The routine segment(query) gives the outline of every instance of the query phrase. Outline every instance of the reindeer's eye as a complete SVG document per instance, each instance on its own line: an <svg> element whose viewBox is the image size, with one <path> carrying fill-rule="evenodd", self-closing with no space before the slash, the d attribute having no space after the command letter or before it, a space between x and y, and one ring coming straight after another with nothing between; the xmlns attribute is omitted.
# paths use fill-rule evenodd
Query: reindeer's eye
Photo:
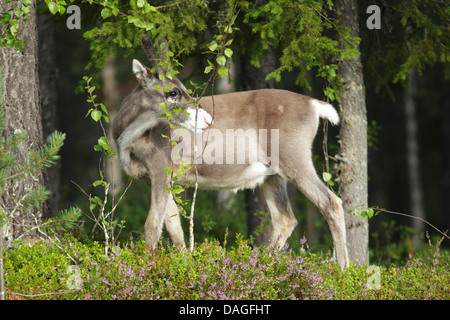
<svg viewBox="0 0 450 320"><path fill-rule="evenodd" d="M175 90L171 90L172 91L169 91L168 95L170 96L168 97L174 98L178 96L178 92Z"/></svg>

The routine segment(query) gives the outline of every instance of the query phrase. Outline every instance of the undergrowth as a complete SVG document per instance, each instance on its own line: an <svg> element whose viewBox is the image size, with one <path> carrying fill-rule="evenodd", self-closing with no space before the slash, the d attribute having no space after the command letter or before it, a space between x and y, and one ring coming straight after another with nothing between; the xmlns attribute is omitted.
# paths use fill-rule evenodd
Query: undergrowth
<svg viewBox="0 0 450 320"><path fill-rule="evenodd" d="M251 248L241 237L235 247L227 248L215 241L207 241L197 245L193 253L168 246L161 246L155 250L149 250L143 241L131 241L126 244L114 247L109 255L105 257L103 245L96 242L83 243L65 235L61 242L64 251L48 243L23 244L19 243L5 252L5 284L8 299L176 299L277 299L441 299L446 300L450 298L450 258L440 253L439 244L429 246L429 255L421 258L411 257L404 266L374 267L352 265L343 272L327 255L322 256L305 252L295 253L288 249L282 251L266 248ZM76 260L77 264L67 258L68 254Z"/></svg>

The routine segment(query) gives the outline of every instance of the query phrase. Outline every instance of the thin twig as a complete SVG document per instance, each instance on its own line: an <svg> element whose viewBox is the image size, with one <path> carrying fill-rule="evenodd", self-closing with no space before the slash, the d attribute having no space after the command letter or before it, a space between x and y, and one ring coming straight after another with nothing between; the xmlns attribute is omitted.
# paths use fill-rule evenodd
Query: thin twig
<svg viewBox="0 0 450 320"><path fill-rule="evenodd" d="M1 221L0 219L0 300L5 300L4 281L4 277L3 258L3 240L4 242L3 235L3 226Z"/></svg>
<svg viewBox="0 0 450 320"><path fill-rule="evenodd" d="M396 215L407 217L418 220L426 224L431 227L439 233L445 237L450 240L450 238L447 234L443 232L433 225L427 221L419 217L403 213L385 209L384 208L372 207L373 210L376 210L382 212L390 213Z"/></svg>
<svg viewBox="0 0 450 320"><path fill-rule="evenodd" d="M217 75L217 67L218 63L217 62L217 58L222 55L225 49L226 41L229 34L228 31L229 31L231 27L231 23L233 19L237 5L237 1L235 1L231 14L231 16L228 22L227 28L225 33L223 36L222 44L221 47L217 53L215 57L214 69L213 67L212 72L212 73L205 85L201 94L197 99L197 101L201 99L204 95L206 92L207 88L211 82L212 80L213 84ZM214 100L213 95L214 93L212 91L212 97Z"/></svg>
<svg viewBox="0 0 450 320"><path fill-rule="evenodd" d="M179 5L188 1L189 0L182 0L180 1L172 4L166 5L165 5L154 7L155 10L158 10L168 8Z"/></svg>
<svg viewBox="0 0 450 320"><path fill-rule="evenodd" d="M194 162L195 176L194 189L193 198L191 206L190 218L189 225L189 238L190 244L189 248L191 253L193 252L194 248L195 241L194 240L194 212L198 187L198 179L197 156L197 127L198 107L198 103L195 104L196 108L195 122L194 131Z"/></svg>
<svg viewBox="0 0 450 320"><path fill-rule="evenodd" d="M323 144L323 150L325 161L325 170L326 172L330 172L329 169L329 158L330 158L328 154L327 136L328 132L328 121L327 119L323 119L323 141L322 146Z"/></svg>
<svg viewBox="0 0 450 320"><path fill-rule="evenodd" d="M30 294L32 295L18 293L16 292L5 292L5 294L14 295L31 298L43 296L50 295L66 294L71 293L82 290L80 289L76 289L78 290L74 290L59 292L55 292L36 294Z"/></svg>
<svg viewBox="0 0 450 320"><path fill-rule="evenodd" d="M131 180L128 185L125 189L123 193L120 197L116 204L115 205L112 209L111 211L114 212L124 196L127 192L128 190L131 186L133 182L133 180Z"/></svg>
<svg viewBox="0 0 450 320"><path fill-rule="evenodd" d="M30 212L30 213L35 221L36 225L35 229L41 234L49 240L54 245L60 250L65 253L70 260L76 264L77 263L75 259L62 247L61 247L59 243L53 240L51 236L41 230L39 224L38 218L32 213L34 212ZM30 232L32 230L31 228Z"/></svg>
<svg viewBox="0 0 450 320"><path fill-rule="evenodd" d="M232 11L230 19L228 21L228 25L225 33L223 37L222 45L216 56L215 63L212 73L204 87L203 91L200 96L196 99L195 103L196 109L195 121L194 134L194 165L195 173L194 190L193 197L189 219L190 219L189 230L190 252L193 252L194 248L194 213L198 188L198 180L197 155L197 128L198 106L198 102L204 95L206 91L209 84L211 83L212 87L212 91L211 95L213 104L213 112L212 119L214 120L215 111L214 96L214 85L218 70L217 65L217 58L223 54L225 47L227 37L229 33L228 32L231 27L231 22L233 18L237 4L237 1L235 1Z"/></svg>

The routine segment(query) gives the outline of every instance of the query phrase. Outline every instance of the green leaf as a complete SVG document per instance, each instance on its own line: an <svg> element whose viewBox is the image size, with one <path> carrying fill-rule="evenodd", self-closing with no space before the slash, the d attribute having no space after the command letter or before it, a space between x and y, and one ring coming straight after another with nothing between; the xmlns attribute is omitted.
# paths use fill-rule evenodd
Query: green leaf
<svg viewBox="0 0 450 320"><path fill-rule="evenodd" d="M17 8L14 12L15 17L18 18L19 18L24 15L23 9L22 11L20 8Z"/></svg>
<svg viewBox="0 0 450 320"><path fill-rule="evenodd" d="M94 150L100 152L103 150L102 146L101 146L97 144L97 145L94 146Z"/></svg>
<svg viewBox="0 0 450 320"><path fill-rule="evenodd" d="M210 73L213 68L213 66L207 66L204 71L204 73L208 74L209 73Z"/></svg>
<svg viewBox="0 0 450 320"><path fill-rule="evenodd" d="M106 107L103 103L100 103L100 106L103 112L107 115L108 113L108 111Z"/></svg>
<svg viewBox="0 0 450 320"><path fill-rule="evenodd" d="M102 115L102 112L98 110L92 110L91 114L91 118L95 121L97 122L101 119Z"/></svg>
<svg viewBox="0 0 450 320"><path fill-rule="evenodd" d="M31 4L29 5L25 5L25 0L24 3L21 7L22 8L20 8L22 12L24 15L28 13L31 9Z"/></svg>
<svg viewBox="0 0 450 320"><path fill-rule="evenodd" d="M111 9L107 8L105 8L101 11L101 15L103 19L106 19L112 15L112 13Z"/></svg>
<svg viewBox="0 0 450 320"><path fill-rule="evenodd" d="M228 75L228 69L224 68L220 68L218 71L219 76L224 77L222 76Z"/></svg>
<svg viewBox="0 0 450 320"><path fill-rule="evenodd" d="M98 180L94 181L92 185L95 187L96 187L103 183L103 181L101 180Z"/></svg>
<svg viewBox="0 0 450 320"><path fill-rule="evenodd" d="M226 57L231 58L233 54L233 53L232 49L228 48L224 50L224 53Z"/></svg>
<svg viewBox="0 0 450 320"><path fill-rule="evenodd" d="M154 28L154 24L150 22L146 22L145 25L144 24L146 30L149 31Z"/></svg>
<svg viewBox="0 0 450 320"><path fill-rule="evenodd" d="M224 66L225 66L226 62L226 57L224 56L219 56L216 60L219 65Z"/></svg>
<svg viewBox="0 0 450 320"><path fill-rule="evenodd" d="M108 148L109 150L109 146L107 138L104 136L103 136L98 139L98 144L103 147L103 149L107 150Z"/></svg>
<svg viewBox="0 0 450 320"><path fill-rule="evenodd" d="M12 20L11 22L10 20L10 31L13 36L17 35L19 32L19 22L17 21Z"/></svg>
<svg viewBox="0 0 450 320"><path fill-rule="evenodd" d="M328 182L331 180L332 176L332 174L328 172L323 172L322 175L323 181Z"/></svg>
<svg viewBox="0 0 450 320"><path fill-rule="evenodd" d="M7 47L10 49L14 48L14 47L16 44L16 40L12 37L10 38L8 38L6 42Z"/></svg>
<svg viewBox="0 0 450 320"><path fill-rule="evenodd" d="M19 39L16 44L16 47L21 51L25 50L24 49L24 44L23 40Z"/></svg>
<svg viewBox="0 0 450 320"><path fill-rule="evenodd" d="M147 3L146 2L143 9L143 13L148 13L152 11L154 12L158 10L154 9L156 8Z"/></svg>
<svg viewBox="0 0 450 320"><path fill-rule="evenodd" d="M217 49L218 45L216 41L211 42L208 46L208 47L210 51L215 51Z"/></svg>
<svg viewBox="0 0 450 320"><path fill-rule="evenodd" d="M144 0L138 0L137 2L137 6L140 8L144 7L144 6L146 3L146 1Z"/></svg>
<svg viewBox="0 0 450 320"><path fill-rule="evenodd" d="M357 208L355 209L354 209L352 213L353 213L354 217L355 216L363 217L363 211L361 209Z"/></svg>
<svg viewBox="0 0 450 320"><path fill-rule="evenodd" d="M59 8L57 7L59 7L56 3L52 2L50 2L49 4L48 2L48 7L50 11L53 15L55 15Z"/></svg>

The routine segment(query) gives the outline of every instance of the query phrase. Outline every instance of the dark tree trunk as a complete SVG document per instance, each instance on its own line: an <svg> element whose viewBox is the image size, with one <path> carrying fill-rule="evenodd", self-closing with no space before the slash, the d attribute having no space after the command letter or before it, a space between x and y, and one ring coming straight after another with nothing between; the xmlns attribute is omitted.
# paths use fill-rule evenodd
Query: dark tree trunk
<svg viewBox="0 0 450 320"><path fill-rule="evenodd" d="M57 75L55 43L54 22L49 18L49 14L41 14L38 19L38 26L39 46L38 50L39 54L39 83L42 112L42 116L43 136L45 141L55 130L59 129L58 112ZM60 210L61 205L60 184L60 162L57 162L56 164L46 169L45 174L46 184L50 193L48 200L49 207L48 216L52 217L56 216Z"/></svg>
<svg viewBox="0 0 450 320"><path fill-rule="evenodd" d="M417 106L415 100L415 95L417 91L416 74L415 70L410 71L410 79L406 87L404 95L405 122L406 126L406 152L408 176L408 180L410 199L410 208L412 215L423 220L425 218L425 214L423 206L423 192L421 183L420 170L419 139L418 141L418 125L416 116L417 112ZM420 247L422 243L420 235L423 234L425 227L424 223L420 220L414 219L412 222L413 227L417 233L414 237L413 241L416 247Z"/></svg>
<svg viewBox="0 0 450 320"><path fill-rule="evenodd" d="M43 140L39 91L38 66L38 39L36 9L36 2L34 1L28 14L19 21L21 29L20 35L24 43L23 53L16 49L10 49L6 47L0 48L0 65L2 69L3 102L5 106L5 112L6 122L5 135L10 136L19 130L24 130L28 133L27 142L20 145L17 151L16 164L23 163L29 150L36 150L43 144ZM19 208L8 224L5 235L9 240L14 239L22 235L30 225L35 225L35 218L39 220L46 214L48 207L45 203L39 209L27 210ZM6 189L2 196L3 205L8 208L14 208L16 202L12 199L21 199L29 189L38 184L44 184L44 176L41 171L20 181L14 180L7 182ZM6 11L17 3L13 2L8 4L0 4L0 11Z"/></svg>
<svg viewBox="0 0 450 320"><path fill-rule="evenodd" d="M243 90L251 90L269 88L274 88L275 84L273 79L268 81L265 79L268 74L275 69L274 63L275 59L273 52L270 49L263 57L260 68L256 68L250 64L250 57L241 57L241 82ZM270 238L272 230L270 226L266 227L259 233L255 234L255 231L261 226L261 218L258 214L259 211L268 211L267 205L261 190L258 186L255 190L245 190L245 194L247 217L247 223L248 235L255 235L255 245L259 246L267 242Z"/></svg>
<svg viewBox="0 0 450 320"><path fill-rule="evenodd" d="M368 202L367 157L367 119L365 99L365 90L361 58L359 57L339 61L338 68L338 75L343 85L343 92L340 98L340 116L341 120L340 135L340 150L339 154L340 166L339 178L340 182L339 188L345 212L358 208L367 208ZM357 217L346 213L347 246L350 260L368 264L369 260L368 239L368 218ZM335 6L341 26L349 28L352 36L359 37L358 13L356 0L336 0Z"/></svg>
<svg viewBox="0 0 450 320"><path fill-rule="evenodd" d="M117 150L112 135L112 124L116 115L119 110L121 101L121 97L118 89L118 85L115 76L114 57L111 56L107 58L105 66L102 71L103 87L102 86L103 102L108 110L109 123L108 128L108 140L112 142L114 150ZM110 192L114 195L121 191L124 186L124 177L117 157L109 158L106 159L106 168L105 168L107 180L113 184Z"/></svg>
<svg viewBox="0 0 450 320"><path fill-rule="evenodd" d="M450 128L450 95L447 94L439 100L440 109L442 117L441 118L441 131L442 141L441 145L443 166L442 178L441 182L442 186L442 208L443 222L444 224L442 230L450 230L450 206L448 205L448 201L450 198ZM442 75L438 82L439 91L444 93L444 90L448 90L447 83Z"/></svg>

